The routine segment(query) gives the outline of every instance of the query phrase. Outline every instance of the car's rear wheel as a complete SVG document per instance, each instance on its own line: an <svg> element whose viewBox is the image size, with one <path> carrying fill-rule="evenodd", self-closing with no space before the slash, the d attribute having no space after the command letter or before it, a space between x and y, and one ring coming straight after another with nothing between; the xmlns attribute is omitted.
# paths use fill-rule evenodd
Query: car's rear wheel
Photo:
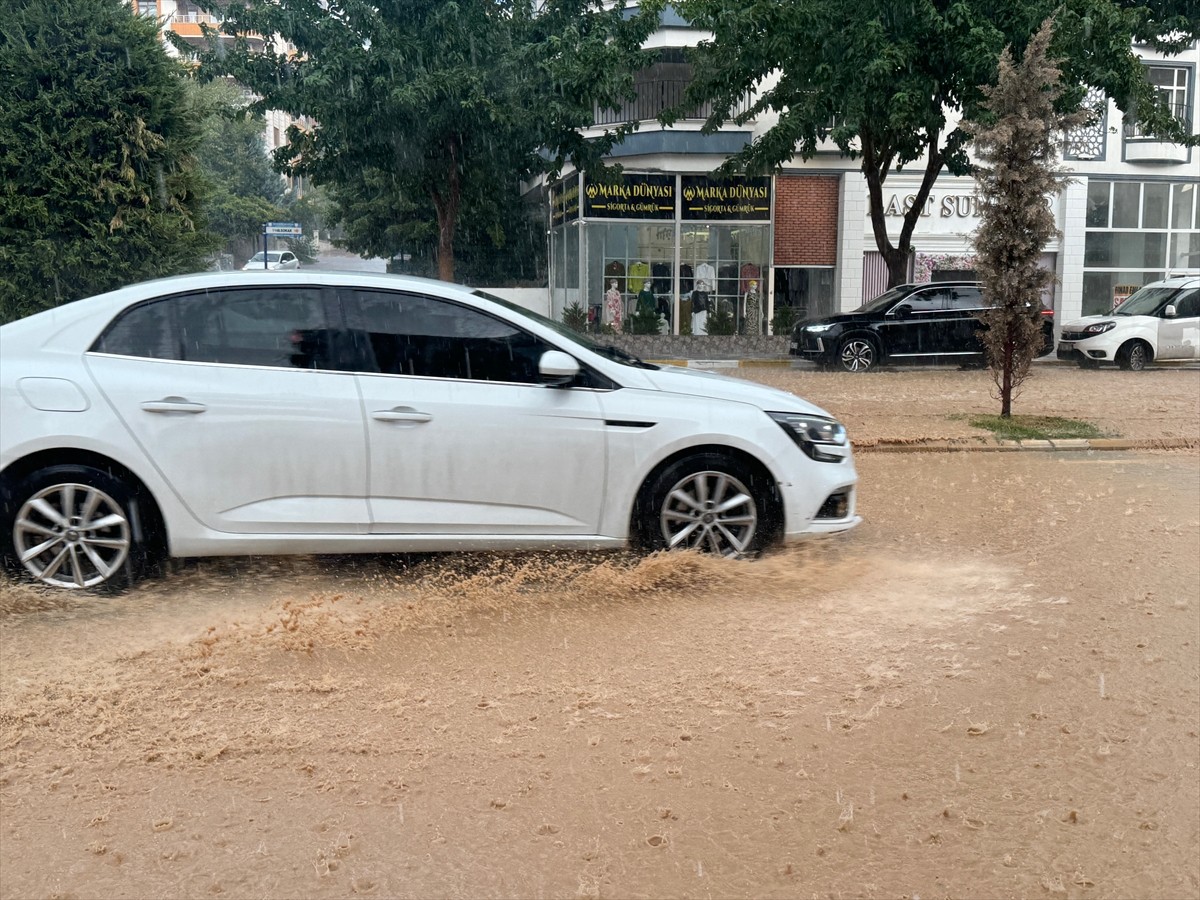
<svg viewBox="0 0 1200 900"><path fill-rule="evenodd" d="M1122 370L1140 371L1146 368L1152 357L1151 347L1143 341L1137 339L1126 343L1119 349L1116 357L1118 365Z"/></svg>
<svg viewBox="0 0 1200 900"><path fill-rule="evenodd" d="M865 372L874 368L878 362L878 352L876 346L870 339L863 337L851 337L846 339L840 344L838 354L839 365L846 371L853 372Z"/></svg>
<svg viewBox="0 0 1200 900"><path fill-rule="evenodd" d="M773 535L776 504L769 480L737 460L718 453L704 453L678 460L663 470L649 483L646 493L647 502L642 505L644 543L652 549L694 549L728 557L741 557L754 554L763 548Z"/></svg>
<svg viewBox="0 0 1200 900"><path fill-rule="evenodd" d="M31 473L8 494L3 511L5 561L11 570L42 585L55 588L118 590L128 585L146 562L147 554L140 524L136 520L137 492L109 473L84 465L57 465Z"/></svg>

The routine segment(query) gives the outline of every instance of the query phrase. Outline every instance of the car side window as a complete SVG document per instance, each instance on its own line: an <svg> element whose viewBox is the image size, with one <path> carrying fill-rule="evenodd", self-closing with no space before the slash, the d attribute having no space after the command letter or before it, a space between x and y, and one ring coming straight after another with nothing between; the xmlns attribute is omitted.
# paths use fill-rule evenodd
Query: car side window
<svg viewBox="0 0 1200 900"><path fill-rule="evenodd" d="M181 356L173 319L174 306L172 300L167 299L139 305L125 311L115 319L91 348L95 352L155 359L178 360Z"/></svg>
<svg viewBox="0 0 1200 900"><path fill-rule="evenodd" d="M183 359L190 361L297 368L336 368L332 344L334 336L326 320L322 293L319 288L265 286L175 297Z"/></svg>
<svg viewBox="0 0 1200 900"><path fill-rule="evenodd" d="M948 301L947 308L955 310L972 310L981 309L984 305L981 292L978 288L966 286L956 286L948 289Z"/></svg>
<svg viewBox="0 0 1200 900"><path fill-rule="evenodd" d="M1189 291L1183 291L1175 298L1173 302L1176 308L1176 316L1180 318L1189 317L1196 317L1200 316L1200 289L1192 289Z"/></svg>
<svg viewBox="0 0 1200 900"><path fill-rule="evenodd" d="M943 289L932 289L915 291L904 298L900 305L909 305L911 312L926 312L946 309L947 291Z"/></svg>
<svg viewBox="0 0 1200 900"><path fill-rule="evenodd" d="M348 297L347 320L352 336L368 343L375 362L373 369L381 373L427 377L539 384L538 361L543 353L553 348L514 325L477 310L452 302L419 295L382 291L357 290Z"/></svg>

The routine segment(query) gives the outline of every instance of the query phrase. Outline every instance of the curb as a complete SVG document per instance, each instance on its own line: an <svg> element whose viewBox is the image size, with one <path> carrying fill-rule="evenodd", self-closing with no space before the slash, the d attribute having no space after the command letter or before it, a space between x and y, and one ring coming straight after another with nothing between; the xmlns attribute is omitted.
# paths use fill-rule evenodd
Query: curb
<svg viewBox="0 0 1200 900"><path fill-rule="evenodd" d="M854 453L889 453L1004 452L1032 451L1043 452L1067 451L1161 450L1200 449L1200 439L1192 438L1131 439L1113 438L1039 440L1015 441L981 437L937 440L925 439L883 439L852 442Z"/></svg>

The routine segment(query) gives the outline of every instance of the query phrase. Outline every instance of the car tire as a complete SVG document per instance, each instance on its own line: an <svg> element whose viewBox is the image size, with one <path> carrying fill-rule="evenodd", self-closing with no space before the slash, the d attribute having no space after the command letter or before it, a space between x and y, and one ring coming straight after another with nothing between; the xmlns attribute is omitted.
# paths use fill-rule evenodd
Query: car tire
<svg viewBox="0 0 1200 900"><path fill-rule="evenodd" d="M865 337L852 336L845 339L838 345L838 365L845 371L858 373L873 370L878 364L878 349L873 341Z"/></svg>
<svg viewBox="0 0 1200 900"><path fill-rule="evenodd" d="M1152 349L1143 341L1135 339L1126 343L1120 347L1116 355L1116 360L1120 369L1128 371L1143 371L1150 362L1152 357Z"/></svg>
<svg viewBox="0 0 1200 900"><path fill-rule="evenodd" d="M0 515L5 565L15 574L46 587L116 592L127 587L144 569L149 559L144 523L140 518L139 492L111 474L86 465L63 464L37 470L16 484L6 495Z"/></svg>
<svg viewBox="0 0 1200 900"><path fill-rule="evenodd" d="M766 475L735 459L720 453L706 452L675 461L647 482L640 507L641 543L650 550L693 549L728 557L740 558L755 555L771 542L776 530L778 504L773 484Z"/></svg>

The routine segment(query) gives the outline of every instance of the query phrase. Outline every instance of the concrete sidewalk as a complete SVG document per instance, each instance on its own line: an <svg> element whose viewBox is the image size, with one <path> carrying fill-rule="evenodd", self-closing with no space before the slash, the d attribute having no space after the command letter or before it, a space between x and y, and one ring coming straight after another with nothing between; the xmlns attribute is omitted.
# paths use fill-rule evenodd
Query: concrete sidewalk
<svg viewBox="0 0 1200 900"><path fill-rule="evenodd" d="M1184 438L1132 439L1112 438L1035 440L1004 440L996 438L981 437L970 439L942 440L917 440L887 439L851 441L855 453L898 453L999 452L1033 451L1040 452L1071 451L1158 450L1200 449L1200 439Z"/></svg>

